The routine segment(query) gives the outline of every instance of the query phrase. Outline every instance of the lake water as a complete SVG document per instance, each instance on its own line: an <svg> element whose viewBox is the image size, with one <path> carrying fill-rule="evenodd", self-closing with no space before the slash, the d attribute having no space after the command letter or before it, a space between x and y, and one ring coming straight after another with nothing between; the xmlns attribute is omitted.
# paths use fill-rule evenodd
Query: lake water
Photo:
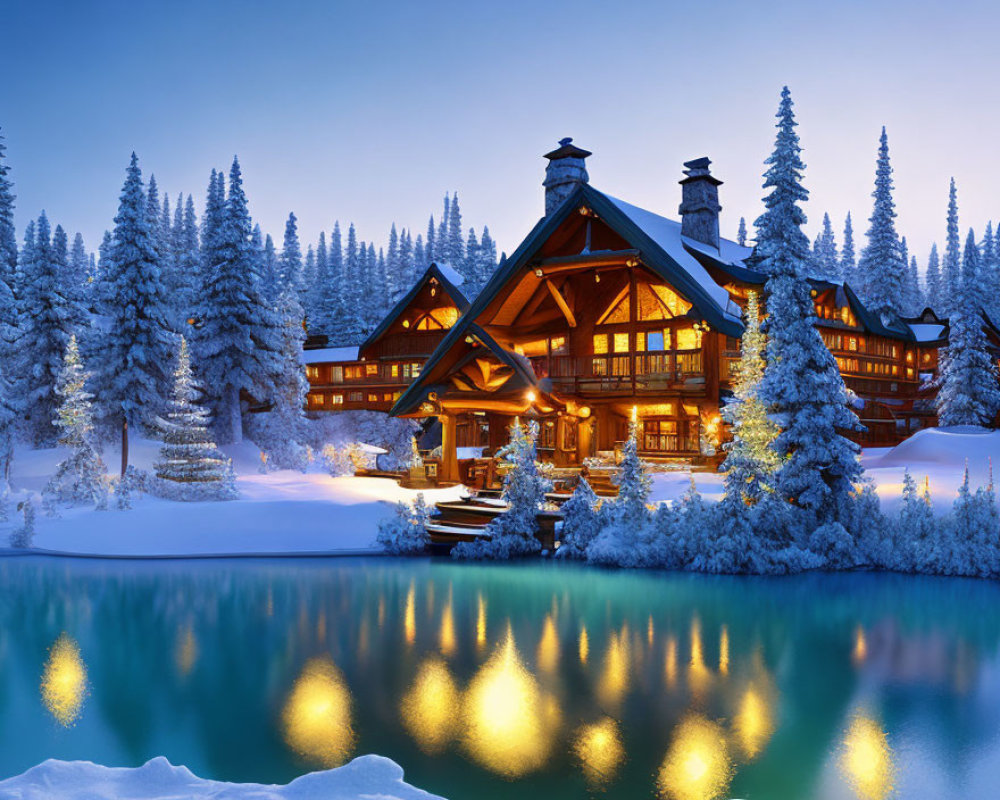
<svg viewBox="0 0 1000 800"><path fill-rule="evenodd" d="M604 571L560 564L485 566L375 558L258 561L122 562L19 557L0 559L0 777L8 777L50 757L133 767L158 754L214 779L275 783L373 751L401 763L409 782L450 798L730 798L966 798L995 796L1000 773L1000 586L992 582L869 574L811 575L788 578L746 578Z"/></svg>

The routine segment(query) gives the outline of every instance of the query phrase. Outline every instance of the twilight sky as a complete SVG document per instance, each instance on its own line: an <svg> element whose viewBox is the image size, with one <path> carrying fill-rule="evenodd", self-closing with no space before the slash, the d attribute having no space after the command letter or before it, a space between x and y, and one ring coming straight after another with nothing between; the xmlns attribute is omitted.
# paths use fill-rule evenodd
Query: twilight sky
<svg viewBox="0 0 1000 800"><path fill-rule="evenodd" d="M145 176L155 172L162 191L193 193L200 211L209 171L240 155L252 215L279 241L287 211L295 210L305 242L338 220L357 223L360 237L383 243L391 221L422 231L446 190L458 190L466 226L488 223L501 249L512 250L542 213L543 154L565 135L594 152L588 163L595 187L675 218L682 161L707 154L721 180L722 233L733 238L740 214L752 220L760 210L762 162L771 149L780 87L787 82L796 104L807 169L811 236L828 210L840 240L844 214L853 211L857 238L867 229L879 127L888 126L900 227L923 267L931 241L942 241L949 176L958 181L962 233L1000 215L1000 158L997 151L1000 9L995 3L870 0L759 2L705 0L437 2L302 0L175 0L165 3L112 0L0 0L0 120L15 183L19 232L42 208L71 232L82 231L90 249L112 222L130 152L137 151Z"/></svg>

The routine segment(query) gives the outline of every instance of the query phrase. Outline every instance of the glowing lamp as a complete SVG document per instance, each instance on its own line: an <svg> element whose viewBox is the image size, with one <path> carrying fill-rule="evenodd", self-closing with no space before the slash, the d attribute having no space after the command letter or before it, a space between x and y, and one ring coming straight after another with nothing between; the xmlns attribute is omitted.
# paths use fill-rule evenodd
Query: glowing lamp
<svg viewBox="0 0 1000 800"><path fill-rule="evenodd" d="M536 399L536 393L533 391L528 391L526 394L526 398L529 403L534 403Z"/></svg>

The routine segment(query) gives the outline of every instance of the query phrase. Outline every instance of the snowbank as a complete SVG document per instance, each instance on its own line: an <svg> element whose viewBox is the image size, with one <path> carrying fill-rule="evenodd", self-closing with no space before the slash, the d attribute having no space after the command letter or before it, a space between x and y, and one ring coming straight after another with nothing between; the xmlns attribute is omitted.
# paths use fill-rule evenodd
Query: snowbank
<svg viewBox="0 0 1000 800"><path fill-rule="evenodd" d="M138 768L109 768L88 762L48 760L18 776L0 782L0 800L174 800L178 798L224 800L248 799L259 800L354 800L361 797L382 800L442 800L435 796L404 783L402 768L389 759L374 755L367 755L355 759L343 767L304 775L285 785L237 784L200 779L183 766L174 766L164 757L155 758Z"/></svg>
<svg viewBox="0 0 1000 800"><path fill-rule="evenodd" d="M396 501L413 502L418 492L399 487L394 481L380 478L333 477L321 472L278 471L265 474L259 473L260 455L256 447L246 442L221 448L233 461L241 498L228 502L178 502L150 497L133 500L133 510L99 512L89 508L61 509L58 519L38 513L34 548L85 555L154 556L336 553L380 550L375 540L379 520L392 514ZM17 496L39 492L66 451L59 449L17 451L11 481ZM133 465L148 470L158 454L159 442L135 440L130 448ZM460 498L462 487L424 491L427 503ZM116 448L107 448L104 457L112 471L121 458ZM0 547L5 546L14 519L10 524L0 526Z"/></svg>

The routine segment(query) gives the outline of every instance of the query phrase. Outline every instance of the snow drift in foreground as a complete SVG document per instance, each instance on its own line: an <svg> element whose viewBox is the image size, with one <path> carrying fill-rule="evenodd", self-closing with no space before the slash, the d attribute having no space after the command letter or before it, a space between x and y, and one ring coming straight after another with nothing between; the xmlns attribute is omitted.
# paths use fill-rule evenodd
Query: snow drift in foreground
<svg viewBox="0 0 1000 800"><path fill-rule="evenodd" d="M306 774L285 785L237 784L200 779L183 766L174 766L164 757L154 758L139 768L110 768L83 761L48 760L18 776L0 782L0 800L196 800L200 798L216 800L354 800L361 797L382 800L443 800L437 796L412 787L403 781L403 769L390 759L375 755L364 755L339 768Z"/></svg>

